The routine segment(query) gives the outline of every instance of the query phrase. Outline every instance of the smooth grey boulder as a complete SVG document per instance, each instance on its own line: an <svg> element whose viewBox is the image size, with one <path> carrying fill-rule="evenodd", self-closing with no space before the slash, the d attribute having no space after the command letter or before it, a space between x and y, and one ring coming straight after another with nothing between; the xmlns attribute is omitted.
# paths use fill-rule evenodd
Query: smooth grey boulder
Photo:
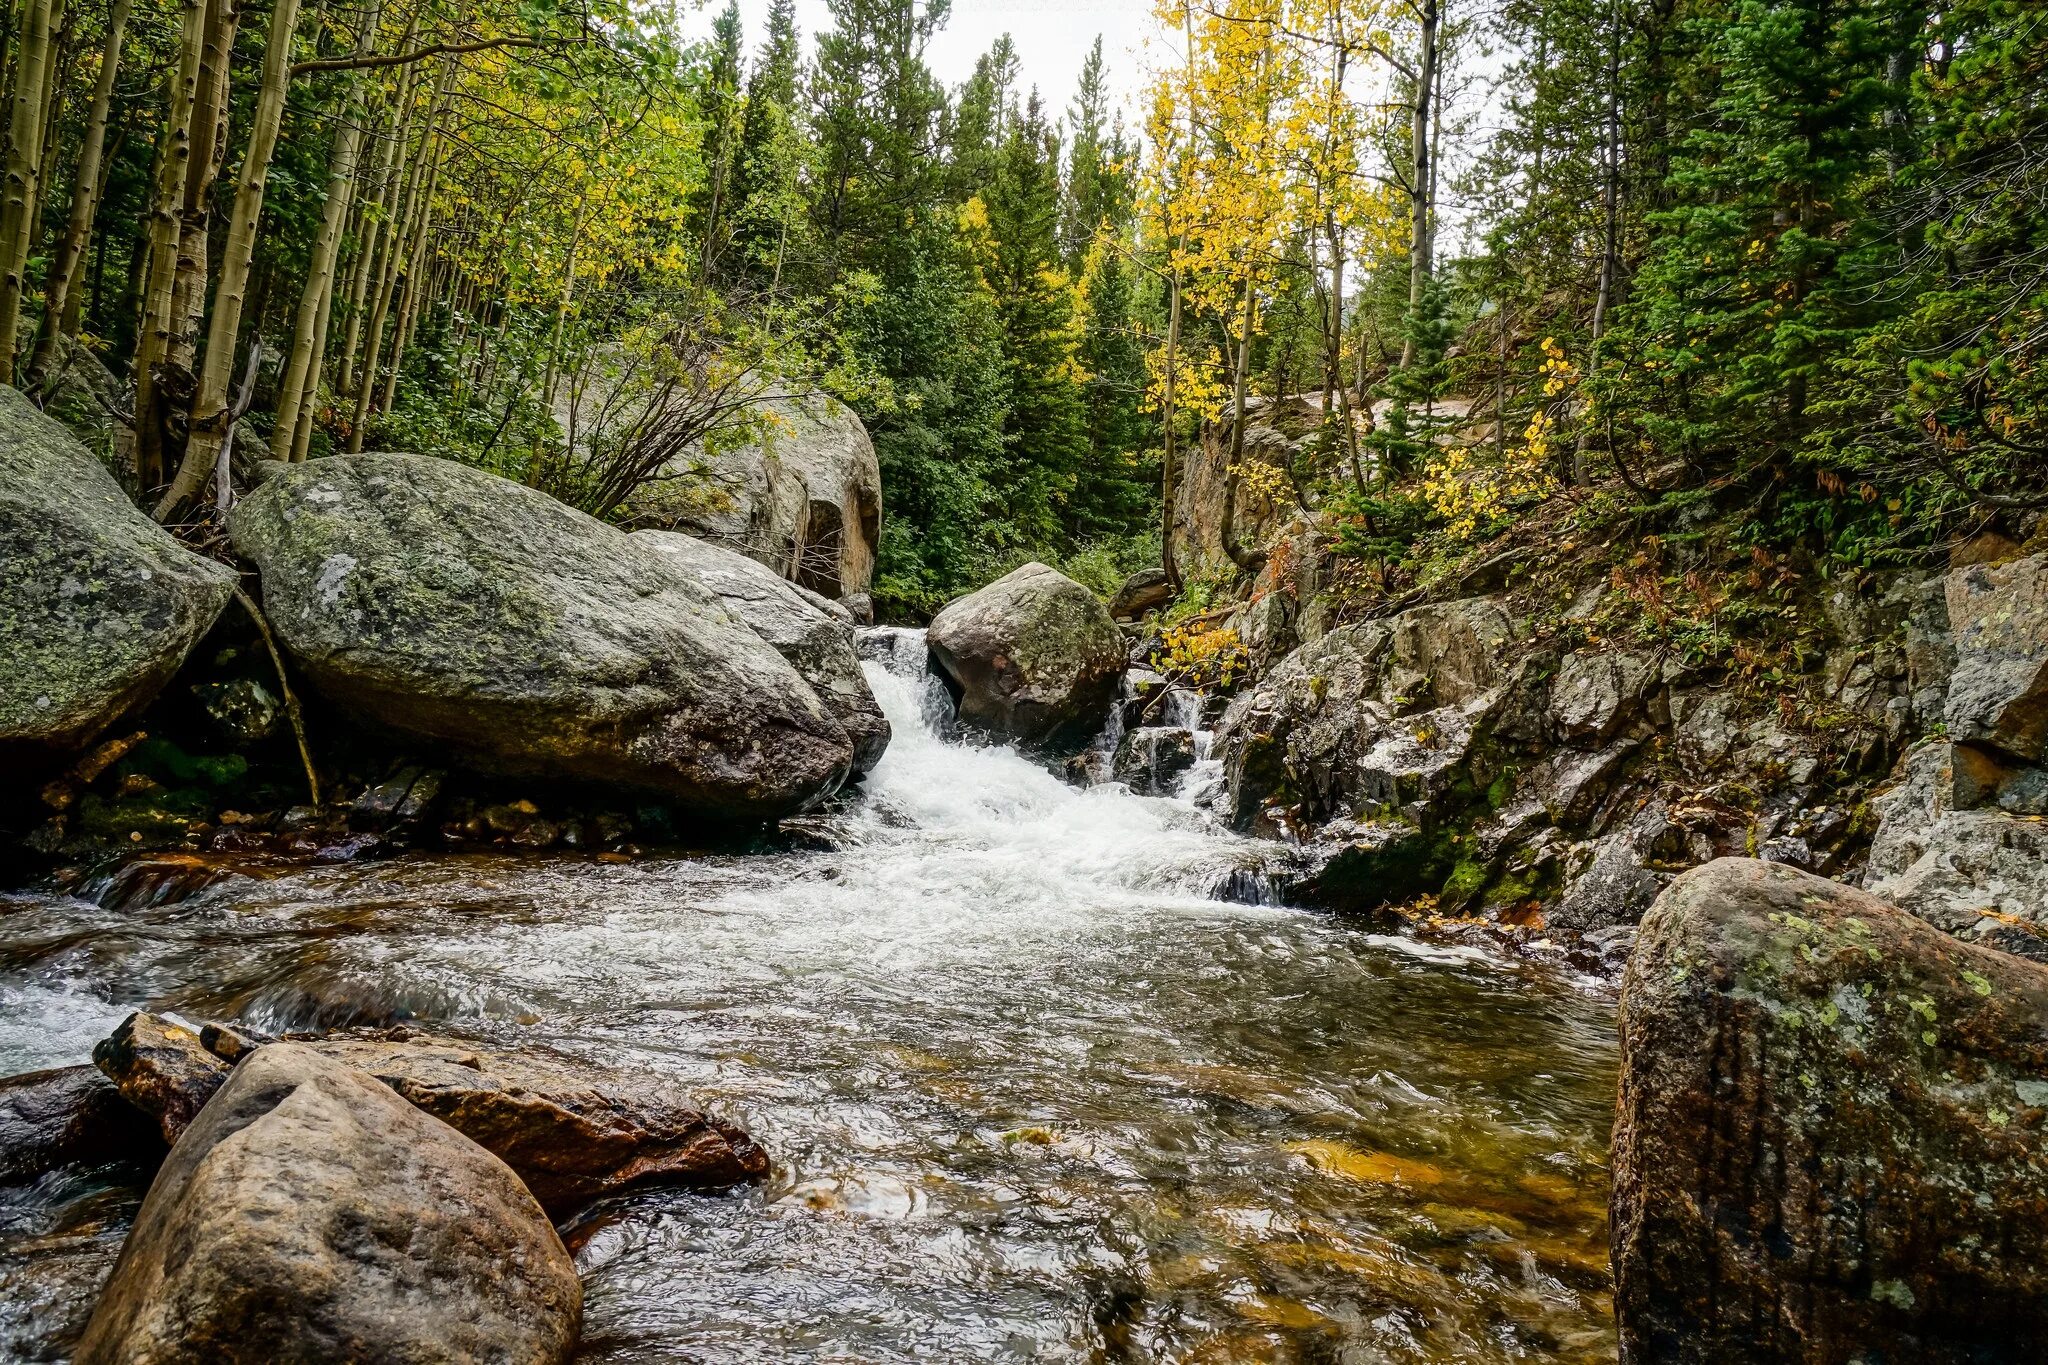
<svg viewBox="0 0 2048 1365"><path fill-rule="evenodd" d="M867 683L855 648L853 614L841 605L786 580L747 555L680 533L643 530L636 535L669 555L788 660L805 679L854 745L853 773L864 774L878 762L890 741L890 726Z"/></svg>
<svg viewBox="0 0 2048 1365"><path fill-rule="evenodd" d="M1046 565L1033 561L976 592L950 602L935 617L925 636L932 656L959 699L959 719L963 724L1031 747L1057 747L1085 742L1104 724L1128 661L1124 639L1103 604L1086 588Z"/></svg>
<svg viewBox="0 0 2048 1365"><path fill-rule="evenodd" d="M747 439L691 448L670 464L663 476L634 495L627 507L639 524L684 532L724 545L754 558L778 574L833 599L867 594L871 588L882 512L880 465L864 424L850 408L825 393L767 397L752 406L758 429Z"/></svg>
<svg viewBox="0 0 2048 1365"><path fill-rule="evenodd" d="M1620 1006L1621 1082L1614 1143L1611 1232L1621 1359L1626 1365L1797 1365L1878 1360L1919 1365L2017 1364L2048 1359L2048 967L1959 941L1861 891L1780 865L1728 857L1679 876L1644 920L1624 976Z"/></svg>
<svg viewBox="0 0 2048 1365"><path fill-rule="evenodd" d="M315 460L276 474L239 504L229 520L235 547L261 569L266 610L279 638L312 682L335 702L377 726L443 751L476 768L519 777L577 781L638 792L718 820L764 821L799 810L837 789L852 764L853 744L795 669L719 599L650 541L621 532L530 488L446 460L381 453Z"/></svg>
<svg viewBox="0 0 2048 1365"><path fill-rule="evenodd" d="M0 384L0 442L8 451L0 466L0 659L0 768L59 758L82 747L112 723L153 698L215 621L234 590L235 574L225 566L194 554L134 507L104 467L59 423L40 412L17 390Z"/></svg>
<svg viewBox="0 0 2048 1365"><path fill-rule="evenodd" d="M251 1053L178 1141L154 1182L76 1355L76 1365L145 1361L158 1365L320 1365L367 1361L404 1365L466 1360L545 1365L569 1359L580 1331L581 1294L573 1263L540 1207L514 1174L489 1152L371 1078L298 1044L276 1042Z"/></svg>
<svg viewBox="0 0 2048 1365"><path fill-rule="evenodd" d="M1948 682L1945 716L1948 738L1985 744L2025 761L2040 762L2048 755L2048 555L2036 555L1998 565L1975 564L1951 572L1944 586L1955 660Z"/></svg>

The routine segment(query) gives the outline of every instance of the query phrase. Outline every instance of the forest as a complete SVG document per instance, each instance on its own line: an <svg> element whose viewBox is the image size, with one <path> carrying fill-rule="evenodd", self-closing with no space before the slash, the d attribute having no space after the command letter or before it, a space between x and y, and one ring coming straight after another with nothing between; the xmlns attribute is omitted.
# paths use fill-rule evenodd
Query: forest
<svg viewBox="0 0 2048 1365"><path fill-rule="evenodd" d="M1636 523L1671 531L1703 496L1746 504L1742 540L1773 553L1805 541L1850 564L1889 564L2039 498L2044 318L2043 19L2020 2L1509 0L1244 0L1162 3L1144 64L1144 119L1124 121L1098 43L1075 91L1026 89L1007 39L952 82L925 61L944 0L833 0L831 28L808 36L776 0L757 51L744 50L737 0L695 42L659 7L448 3L22 2L5 37L9 98L0 329L15 382L47 395L81 346L123 382L96 402L118 417L131 491L159 519L202 541L224 448L291 461L368 448L432 453L512 476L607 518L686 450L744 438L763 394L827 391L851 404L874 435L887 497L877 598L911 618L1033 556L1103 587L1158 559L1179 453L1255 395L1320 394L1324 428L1310 455L1281 469L1236 453L1231 476L1313 509L1339 543L1386 571L1426 541L1480 541L1543 500L1598 490ZM663 397L624 421L602 397L628 380Z"/></svg>

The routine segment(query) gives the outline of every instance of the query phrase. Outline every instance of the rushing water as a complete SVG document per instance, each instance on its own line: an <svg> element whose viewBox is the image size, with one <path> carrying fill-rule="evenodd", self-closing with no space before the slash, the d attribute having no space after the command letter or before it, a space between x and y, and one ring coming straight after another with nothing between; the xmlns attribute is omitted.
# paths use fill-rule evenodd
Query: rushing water
<svg viewBox="0 0 2048 1365"><path fill-rule="evenodd" d="M1575 1362L1613 1359L1602 1211L1614 1065L1611 1003L1571 982L1482 954L1369 933L1326 917L1210 899L1259 849L1219 831L1192 802L1071 788L1008 750L948 743L912 637L868 673L897 733L861 799L827 822L835 850L604 864L573 859L420 857L239 875L177 904L115 912L79 898L0 897L0 1073L74 1062L138 1004L280 1029L410 1018L497 1044L539 1043L625 1070L675 1078L762 1138L777 1162L767 1187L719 1197L655 1191L595 1208L566 1230L586 1283L586 1361L1030 1361ZM0 1196L0 1356L51 1358L80 1320L138 1199L136 1172L67 1173Z"/></svg>

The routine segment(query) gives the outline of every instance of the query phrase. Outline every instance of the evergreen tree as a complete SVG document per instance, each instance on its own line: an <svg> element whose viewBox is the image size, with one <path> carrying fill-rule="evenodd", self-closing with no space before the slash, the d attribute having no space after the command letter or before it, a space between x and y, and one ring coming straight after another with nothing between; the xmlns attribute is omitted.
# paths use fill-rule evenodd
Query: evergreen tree
<svg viewBox="0 0 2048 1365"><path fill-rule="evenodd" d="M1058 231L1061 199L1059 142L1034 89L1022 111L1013 111L984 202L988 243L985 270L996 295L1008 392L1004 462L994 481L1006 523L1030 545L1057 544L1065 511L1086 451L1083 405L1074 367L1076 337L1072 285L1059 265Z"/></svg>

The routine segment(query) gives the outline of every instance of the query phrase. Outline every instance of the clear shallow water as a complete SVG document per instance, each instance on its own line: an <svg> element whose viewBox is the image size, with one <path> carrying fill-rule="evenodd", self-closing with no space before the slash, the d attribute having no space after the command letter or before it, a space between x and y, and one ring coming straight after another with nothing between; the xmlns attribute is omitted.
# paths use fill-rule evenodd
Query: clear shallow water
<svg viewBox="0 0 2048 1365"><path fill-rule="evenodd" d="M767 1187L724 1197L650 1193L595 1208L565 1230L585 1278L587 1361L1611 1361L1603 1214L1614 1070L1611 1003L1562 979L1465 949L1428 946L1291 910L1222 904L1207 892L1260 855L1187 803L1070 787L1005 750L948 745L928 726L925 684L868 665L897 737L857 805L827 820L838 851L639 862L437 857L240 875L172 906L115 912L72 898L0 897L0 1074L76 1061L136 1004L280 1029L410 1018L491 1042L543 1044L624 1070L675 1078L762 1138L777 1162ZM0 1193L0 1354L47 1355L86 1305L133 1209L132 1172Z"/></svg>

